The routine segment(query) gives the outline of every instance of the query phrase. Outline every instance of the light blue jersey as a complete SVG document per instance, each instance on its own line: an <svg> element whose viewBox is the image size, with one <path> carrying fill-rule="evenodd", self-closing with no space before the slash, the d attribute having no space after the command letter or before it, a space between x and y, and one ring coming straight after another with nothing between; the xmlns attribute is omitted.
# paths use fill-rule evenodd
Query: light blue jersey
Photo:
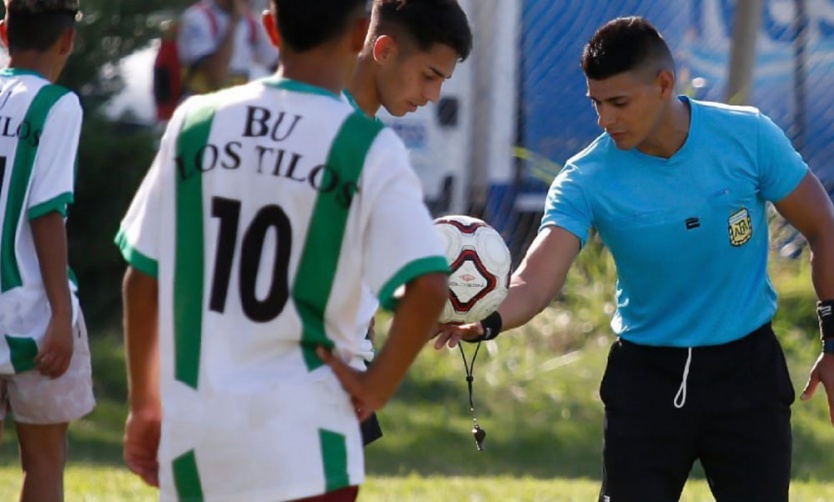
<svg viewBox="0 0 834 502"><path fill-rule="evenodd" d="M806 173L808 168L779 127L756 109L680 99L691 106L690 134L681 149L669 159L650 156L636 150L620 151L606 133L600 136L588 148L571 158L551 185L541 226L557 225L576 235L584 246L592 226L610 250L617 266L617 310L611 322L614 332L633 343L657 346L690 347L721 344L736 340L770 320L776 311L776 295L767 274L768 240L766 201L778 202L795 189Z"/></svg>

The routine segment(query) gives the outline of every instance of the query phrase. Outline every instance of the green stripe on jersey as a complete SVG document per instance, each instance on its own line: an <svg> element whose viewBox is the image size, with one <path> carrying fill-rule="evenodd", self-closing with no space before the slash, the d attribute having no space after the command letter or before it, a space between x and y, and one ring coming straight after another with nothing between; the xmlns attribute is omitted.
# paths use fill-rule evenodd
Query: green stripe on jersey
<svg viewBox="0 0 834 502"><path fill-rule="evenodd" d="M23 285L15 251L16 239L30 184L31 176L38 148L29 141L18 139L8 190L2 234L2 244L0 248L0 293ZM33 138L35 131L43 131L48 114L57 101L71 91L58 85L45 85L38 92L27 110L24 121L29 123Z"/></svg>
<svg viewBox="0 0 834 502"><path fill-rule="evenodd" d="M203 492L194 450L190 450L184 454L174 459L172 463L172 471L176 490L180 502L203 502L204 498Z"/></svg>
<svg viewBox="0 0 834 502"><path fill-rule="evenodd" d="M333 345L326 332L324 318L337 268L350 207L341 206L332 194L319 193L316 201L292 290L292 295L303 324L302 345L305 362L310 372L324 364L315 354L315 349L319 344L331 349ZM383 126L370 120L359 112L355 112L345 120L333 142L326 163L344 183L357 183L362 171L367 153Z"/></svg>
<svg viewBox="0 0 834 502"><path fill-rule="evenodd" d="M215 113L215 101L202 98L186 116L183 127L177 138L176 149L177 160L181 163L182 170L175 173L176 183L176 235L174 281L174 322L175 378L196 390L198 382L201 348L204 287L204 239L203 216L202 161Z"/></svg>
<svg viewBox="0 0 834 502"><path fill-rule="evenodd" d="M350 480L348 470L348 459L346 443L346 439L344 435L324 429L319 429L319 434L325 481L326 485L325 491L329 492L350 486Z"/></svg>

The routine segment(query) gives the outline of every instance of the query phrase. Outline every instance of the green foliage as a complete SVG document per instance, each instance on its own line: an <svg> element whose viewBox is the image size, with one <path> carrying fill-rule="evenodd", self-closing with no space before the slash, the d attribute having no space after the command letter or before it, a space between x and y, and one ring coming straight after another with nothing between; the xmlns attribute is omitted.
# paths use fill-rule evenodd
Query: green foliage
<svg viewBox="0 0 834 502"><path fill-rule="evenodd" d="M76 203L70 208L68 224L70 263L79 280L79 295L93 336L106 326L112 326L120 314L120 280L126 266L113 242L121 219L126 212L133 195L152 161L156 136L153 132L141 129L133 130L123 125L108 122L95 115L84 122L79 151L79 167L76 185Z"/></svg>
<svg viewBox="0 0 834 502"><path fill-rule="evenodd" d="M594 239L578 257L559 300L530 323L483 345L475 366L475 403L479 424L487 430L486 451L477 453L469 431L472 425L463 366L459 352L427 350L414 365L394 401L379 415L386 437L366 450L369 470L376 475L461 476L531 476L537 478L599 478L603 421L598 389L612 337L608 323L614 308L615 267L609 253ZM774 323L785 352L798 396L820 350L807 255L795 261L772 258L771 275L780 294L780 308ZM834 445L823 388L811 402L797 402L794 408L795 455L793 473L795 479L834 481L834 462L828 454ZM465 345L467 358L471 360L475 346ZM693 476L703 478L703 472L697 465ZM379 330L384 333L384 323L379 323Z"/></svg>

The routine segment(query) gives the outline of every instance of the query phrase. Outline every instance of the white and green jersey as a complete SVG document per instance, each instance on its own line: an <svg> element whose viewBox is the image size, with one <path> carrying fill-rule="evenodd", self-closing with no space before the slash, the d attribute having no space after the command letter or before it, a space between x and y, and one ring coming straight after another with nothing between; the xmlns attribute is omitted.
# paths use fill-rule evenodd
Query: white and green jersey
<svg viewBox="0 0 834 502"><path fill-rule="evenodd" d="M128 262L139 271L158 278L163 428L159 453L162 500L273 501L306 497L363 482L363 452L357 420L348 395L313 352L318 345L332 347L345 361L357 356L366 333L367 319L360 319L363 287L374 293L383 306L391 306L397 287L423 274L447 270L447 264L404 146L395 133L355 112L335 94L291 80L269 79L188 100L175 114L161 143L160 151L122 223L117 242Z"/></svg>
<svg viewBox="0 0 834 502"><path fill-rule="evenodd" d="M34 368L34 359L43 341L51 314L34 245L30 221L55 211L66 217L67 205L72 202L77 150L83 114L77 96L65 88L53 84L35 72L10 68L0 71L0 208L0 335L0 374L20 373ZM78 316L78 305L72 284L73 324Z"/></svg>
<svg viewBox="0 0 834 502"><path fill-rule="evenodd" d="M359 312L359 322L365 322L369 328L371 321L379 309L379 303L376 297L365 286L361 294L362 300ZM366 337L362 344L358 357L353 358L349 364L356 369L363 370L367 368L367 364L371 362L375 356L375 352L372 340ZM341 97L343 101L349 104L352 108L360 113L365 113L359 106L354 97L346 89L341 92ZM382 122L376 117L371 117L377 124Z"/></svg>

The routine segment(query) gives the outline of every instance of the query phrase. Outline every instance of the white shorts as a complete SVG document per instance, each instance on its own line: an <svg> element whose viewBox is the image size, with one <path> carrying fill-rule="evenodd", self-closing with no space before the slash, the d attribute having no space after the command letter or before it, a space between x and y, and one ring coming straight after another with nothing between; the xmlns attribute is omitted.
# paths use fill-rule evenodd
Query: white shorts
<svg viewBox="0 0 834 502"><path fill-rule="evenodd" d="M218 390L210 393L202 386L198 392L176 383L163 400L162 436L158 454L160 469L160 502L171 502L188 499L188 494L202 493L204 500L215 502L269 502L299 499L362 483L364 476L364 454L359 426L350 400L328 367L322 367L300 380L270 384L254 392L239 394Z"/></svg>
<svg viewBox="0 0 834 502"><path fill-rule="evenodd" d="M79 314L78 321L75 327L75 337L72 357L68 369L61 377L54 379L43 375L36 369L13 375L0 375L0 421L4 420L7 414L12 414L16 422L29 424L46 425L65 423L82 417L92 411L95 404L92 388L90 355L87 331L83 316Z"/></svg>

